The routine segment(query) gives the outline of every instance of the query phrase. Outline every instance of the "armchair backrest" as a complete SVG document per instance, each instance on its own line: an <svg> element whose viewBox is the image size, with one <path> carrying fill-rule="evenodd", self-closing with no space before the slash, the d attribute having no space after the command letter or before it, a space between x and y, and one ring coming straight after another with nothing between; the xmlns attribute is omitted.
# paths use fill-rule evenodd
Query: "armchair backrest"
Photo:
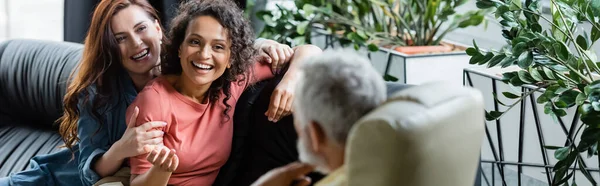
<svg viewBox="0 0 600 186"><path fill-rule="evenodd" d="M346 156L347 176L349 185L432 186L436 185L453 186L462 186L473 185L479 160L481 144L484 132L484 111L481 93L475 89L463 87L458 87L442 83L431 83L409 88L395 93L383 104L356 123L349 135L346 148Z"/></svg>

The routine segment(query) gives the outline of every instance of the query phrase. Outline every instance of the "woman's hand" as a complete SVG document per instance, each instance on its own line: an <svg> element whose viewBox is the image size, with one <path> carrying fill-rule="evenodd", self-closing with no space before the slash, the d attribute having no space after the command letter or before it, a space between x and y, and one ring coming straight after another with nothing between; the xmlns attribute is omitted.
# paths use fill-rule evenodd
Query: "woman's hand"
<svg viewBox="0 0 600 186"><path fill-rule="evenodd" d="M295 84L289 81L284 78L276 87L271 96L269 107L265 114L268 118L268 120L274 122L278 122L282 118L291 114L292 113L293 95L294 97Z"/></svg>
<svg viewBox="0 0 600 186"><path fill-rule="evenodd" d="M166 147L161 145L156 145L158 146L154 146L154 149L150 149L150 147L144 147L148 150L151 150L146 159L156 167L158 167L160 171L161 170L167 172L173 172L177 169L179 162L178 156L176 154L176 150L174 149L170 149Z"/></svg>
<svg viewBox="0 0 600 186"><path fill-rule="evenodd" d="M121 158L126 158L143 154L150 152L151 147L149 151L145 146L163 145L163 137L164 133L161 129L166 126L166 122L158 121L154 121L148 122L136 127L135 125L137 117L139 113L139 108L135 107L134 111L128 124L127 123L127 128L120 140L118 140L115 144L119 148L118 152Z"/></svg>
<svg viewBox="0 0 600 186"><path fill-rule="evenodd" d="M259 50L259 53L262 59L266 60L266 62L271 64L271 69L274 74L279 72L285 63L289 62L292 57L294 52L290 46L283 44L281 44L275 41L266 39L261 39L256 41L255 48Z"/></svg>

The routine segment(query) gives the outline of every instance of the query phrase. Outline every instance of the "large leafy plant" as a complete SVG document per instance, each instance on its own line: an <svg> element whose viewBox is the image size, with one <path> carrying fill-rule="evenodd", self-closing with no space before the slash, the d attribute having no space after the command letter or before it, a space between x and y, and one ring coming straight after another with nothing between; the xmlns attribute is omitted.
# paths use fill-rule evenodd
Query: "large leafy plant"
<svg viewBox="0 0 600 186"><path fill-rule="evenodd" d="M337 11L333 11L330 7L318 7L311 5L305 5L303 8L305 12L316 12L319 19L313 19L313 23L318 23L329 26L331 31L344 30L342 34L337 33L340 37L347 38L353 41L355 45L363 45L376 44L376 46L394 45L397 46L420 46L439 45L447 34L457 29L481 24L484 20L484 15L487 10L480 10L468 11L464 13L457 13L455 9L465 4L469 0L355 0L349 3L348 14L341 14ZM368 48L373 49L372 45Z"/></svg>
<svg viewBox="0 0 600 186"><path fill-rule="evenodd" d="M588 171L581 154L587 152L588 158L597 155L600 138L600 81L596 79L600 70L596 52L591 49L600 37L600 0L550 0L551 15L546 16L541 13L541 5L539 0L477 0L477 6L482 9L495 8L495 15L503 27L502 35L510 45L498 51L484 51L478 48L474 41L474 47L468 49L467 53L472 57L469 63L484 65L490 67L499 66L503 68L516 64L521 70L504 73L502 81L511 85L518 86L526 84L536 85L537 89L517 95L507 92L503 93L505 97L517 100L512 104L508 105L508 111L525 98L535 92L541 90L545 92L537 98L537 103L544 104L544 112L555 118L565 116L568 108L577 107L582 123L577 130L575 136L581 135L579 141L570 138L567 145L563 147L546 147L556 150L554 155L558 161L553 170L555 175L552 185L568 184L569 179L573 178L573 186L575 177L573 166L578 168L593 185L597 184ZM499 118L506 112L492 111L486 113L486 120L494 120ZM541 24L550 25L547 29Z"/></svg>

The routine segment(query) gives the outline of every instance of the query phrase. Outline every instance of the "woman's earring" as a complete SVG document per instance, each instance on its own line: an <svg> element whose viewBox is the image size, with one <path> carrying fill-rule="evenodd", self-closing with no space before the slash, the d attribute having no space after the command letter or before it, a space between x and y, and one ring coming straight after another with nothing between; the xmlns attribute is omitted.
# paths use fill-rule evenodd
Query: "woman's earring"
<svg viewBox="0 0 600 186"><path fill-rule="evenodd" d="M162 40L158 42L160 43L158 44L162 45L163 44Z"/></svg>

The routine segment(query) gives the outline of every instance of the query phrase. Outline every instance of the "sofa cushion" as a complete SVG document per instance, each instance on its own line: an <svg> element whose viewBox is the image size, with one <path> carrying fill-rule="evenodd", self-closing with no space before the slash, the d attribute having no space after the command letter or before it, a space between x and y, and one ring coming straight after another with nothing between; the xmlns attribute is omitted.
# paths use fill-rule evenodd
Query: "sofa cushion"
<svg viewBox="0 0 600 186"><path fill-rule="evenodd" d="M52 131L43 131L25 127L11 126L0 126L0 177L8 176L12 172L18 172L27 168L30 159L37 155L41 155L59 151L58 147L63 144L62 141L57 133Z"/></svg>
<svg viewBox="0 0 600 186"><path fill-rule="evenodd" d="M11 40L0 43L0 125L15 124L24 125L28 125L37 129L57 129L53 125L54 121L59 118L62 113L62 99L65 93L67 80L72 70L78 63L81 57L83 45L74 43L18 39L16 40Z"/></svg>

